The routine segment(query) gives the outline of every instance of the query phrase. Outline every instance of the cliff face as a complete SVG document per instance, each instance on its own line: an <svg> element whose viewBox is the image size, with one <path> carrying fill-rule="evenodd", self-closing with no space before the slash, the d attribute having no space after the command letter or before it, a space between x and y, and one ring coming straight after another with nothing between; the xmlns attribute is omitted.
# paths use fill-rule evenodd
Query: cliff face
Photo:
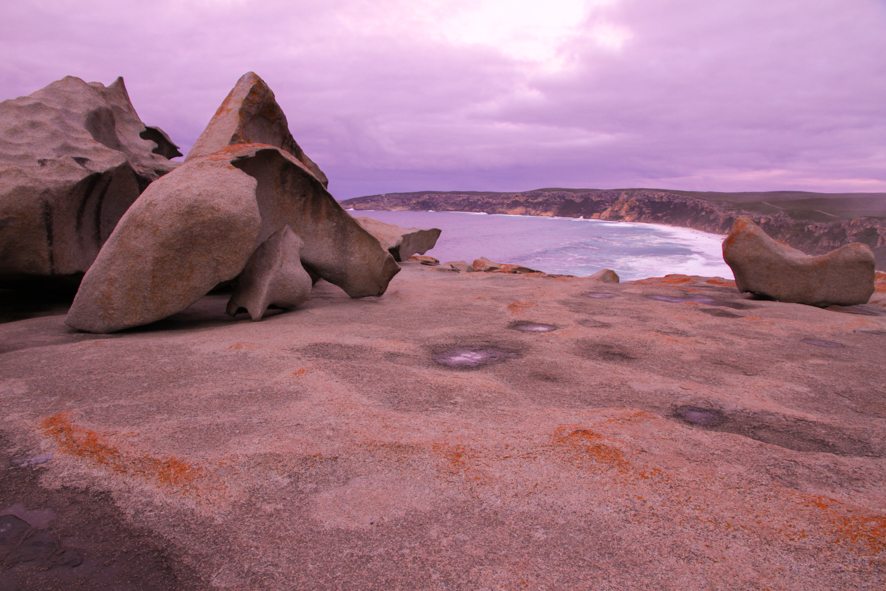
<svg viewBox="0 0 886 591"><path fill-rule="evenodd" d="M541 189L519 193L465 192L423 192L376 195L352 199L342 203L347 207L357 209L461 211L545 216L580 217L606 220L657 223L686 227L714 233L727 233L738 215L748 215L770 235L810 254L820 254L851 242L862 242L874 251L878 269L886 269L886 194L826 194L795 192L744 193L699 193L650 189L593 190L563 189Z"/></svg>

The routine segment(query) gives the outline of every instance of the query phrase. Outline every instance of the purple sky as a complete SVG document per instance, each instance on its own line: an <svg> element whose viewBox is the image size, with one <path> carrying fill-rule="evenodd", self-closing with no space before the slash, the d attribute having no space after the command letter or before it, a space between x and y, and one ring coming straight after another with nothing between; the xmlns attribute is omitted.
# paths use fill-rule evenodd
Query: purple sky
<svg viewBox="0 0 886 591"><path fill-rule="evenodd" d="M428 189L522 190L548 186L607 187L647 186L706 190L796 189L826 191L886 191L886 0L424 0L139 0L24 0L0 5L0 99L27 94L67 74L108 83L123 74L136 108L147 123L162 127L185 148L190 146L239 75L253 69L269 83L287 114L295 138L330 177L330 189L339 199L370 193Z"/></svg>

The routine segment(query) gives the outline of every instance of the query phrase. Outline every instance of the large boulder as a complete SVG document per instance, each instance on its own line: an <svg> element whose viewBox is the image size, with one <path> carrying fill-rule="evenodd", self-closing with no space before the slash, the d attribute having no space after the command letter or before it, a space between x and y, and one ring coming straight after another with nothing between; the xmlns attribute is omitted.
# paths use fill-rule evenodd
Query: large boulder
<svg viewBox="0 0 886 591"><path fill-rule="evenodd" d="M269 306L286 309L295 308L309 297L313 283L311 278L300 262L300 251L304 242L286 225L258 247L237 279L237 285L227 305L227 313L234 317L240 310L245 309L253 320L261 320Z"/></svg>
<svg viewBox="0 0 886 591"><path fill-rule="evenodd" d="M0 280L74 275L86 271L121 217L147 185L175 167L169 158L179 154L176 147L160 129L146 126L136 114L121 77L108 87L98 83L87 83L76 77L66 77L28 96L0 102Z"/></svg>
<svg viewBox="0 0 886 591"><path fill-rule="evenodd" d="M273 92L261 78L253 72L248 72L241 77L219 107L211 120L188 153L186 161L206 156L218 151L229 145L240 144L265 144L277 147L295 157L326 187L328 183L326 175L304 152L290 133L286 116L276 100Z"/></svg>
<svg viewBox="0 0 886 591"><path fill-rule="evenodd" d="M356 217L357 222L380 242L394 257L397 262L404 261L414 254L422 255L433 248L441 234L441 230L436 228L426 229L406 228L365 217Z"/></svg>
<svg viewBox="0 0 886 591"><path fill-rule="evenodd" d="M723 258L733 271L738 290L781 301L821 306L862 304L867 302L874 291L875 266L873 252L861 243L852 243L820 256L811 256L774 240L747 217L740 217L723 243Z"/></svg>
<svg viewBox="0 0 886 591"><path fill-rule="evenodd" d="M302 264L312 276L328 280L353 297L380 296L399 269L392 256L339 205L315 176L296 157L270 145L248 144L229 146L207 157L191 160L150 186L125 215L85 277L65 322L74 328L92 332L109 332L152 322L183 310L219 283L239 276L257 247L288 226L304 241L299 253Z"/></svg>
<svg viewBox="0 0 886 591"><path fill-rule="evenodd" d="M83 279L66 319L68 325L79 330L104 333L155 322L182 310L202 297L218 283L233 279L240 274L259 241L261 219L255 197L257 181L228 162L203 160L183 166L153 183L123 217Z"/></svg>

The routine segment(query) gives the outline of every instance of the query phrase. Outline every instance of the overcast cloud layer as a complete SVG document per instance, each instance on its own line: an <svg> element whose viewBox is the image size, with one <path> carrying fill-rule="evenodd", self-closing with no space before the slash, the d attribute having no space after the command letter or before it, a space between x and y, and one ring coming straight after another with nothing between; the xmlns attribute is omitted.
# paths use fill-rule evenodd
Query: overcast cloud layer
<svg viewBox="0 0 886 591"><path fill-rule="evenodd" d="M67 74L108 84L122 74L138 112L148 124L159 125L187 149L240 75L252 69L268 82L287 114L294 137L331 178L330 188L338 198L374 193L426 189L522 190L550 186L595 187L655 187L712 190L886 191L886 0L425 0L327 0L320 2L273 0L141 0L25 0L0 6L0 99L27 94Z"/></svg>

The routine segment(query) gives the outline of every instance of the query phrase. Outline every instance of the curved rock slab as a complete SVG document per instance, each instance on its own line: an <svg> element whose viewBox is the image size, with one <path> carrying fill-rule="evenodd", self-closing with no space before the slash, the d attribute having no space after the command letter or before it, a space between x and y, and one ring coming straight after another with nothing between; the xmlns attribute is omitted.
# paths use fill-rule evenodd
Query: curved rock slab
<svg viewBox="0 0 886 591"><path fill-rule="evenodd" d="M866 303L874 292L875 262L873 252L861 243L851 243L821 256L810 256L772 239L747 217L740 217L723 243L723 257L734 273L738 290L781 301L821 306L836 305L852 305Z"/></svg>
<svg viewBox="0 0 886 591"><path fill-rule="evenodd" d="M66 319L66 324L78 330L103 333L151 323L181 311L210 291L218 283L236 278L257 246L262 223L255 198L256 180L224 161L202 160L182 167L153 183L124 215L84 278Z"/></svg>
<svg viewBox="0 0 886 591"><path fill-rule="evenodd" d="M287 309L295 308L308 298L313 284L310 276L301 264L299 255L304 242L286 225L258 247L237 280L237 286L227 306L227 313L234 317L240 310L245 309L254 321L260 320L269 306Z"/></svg>
<svg viewBox="0 0 886 591"><path fill-rule="evenodd" d="M397 262L405 261L415 254L422 255L433 248L441 234L441 230L436 228L427 229L405 228L370 218L362 217L355 217L358 223L378 240L384 248L391 252Z"/></svg>
<svg viewBox="0 0 886 591"><path fill-rule="evenodd" d="M384 293L389 282L400 269L391 254L381 247L378 241L355 221L326 190L322 183L291 155L274 147L259 145L234 145L209 157L228 161L257 180L257 200L262 222L261 243L287 225L303 240L304 246L301 251L301 260L308 272L340 287L351 297L379 296Z"/></svg>
<svg viewBox="0 0 886 591"><path fill-rule="evenodd" d="M73 275L86 271L121 217L147 185L174 167L168 156L179 155L175 146L161 130L144 126L133 107L121 77L108 87L68 76L30 95L0 103L0 279Z"/></svg>
<svg viewBox="0 0 886 591"><path fill-rule="evenodd" d="M295 157L326 187L328 183L328 179L321 169L306 155L290 133L286 116L277 102L274 94L265 82L254 72L248 72L241 77L219 107L207 126L198 138L187 156L187 161L210 155L230 145L239 144L265 144L277 147Z"/></svg>

